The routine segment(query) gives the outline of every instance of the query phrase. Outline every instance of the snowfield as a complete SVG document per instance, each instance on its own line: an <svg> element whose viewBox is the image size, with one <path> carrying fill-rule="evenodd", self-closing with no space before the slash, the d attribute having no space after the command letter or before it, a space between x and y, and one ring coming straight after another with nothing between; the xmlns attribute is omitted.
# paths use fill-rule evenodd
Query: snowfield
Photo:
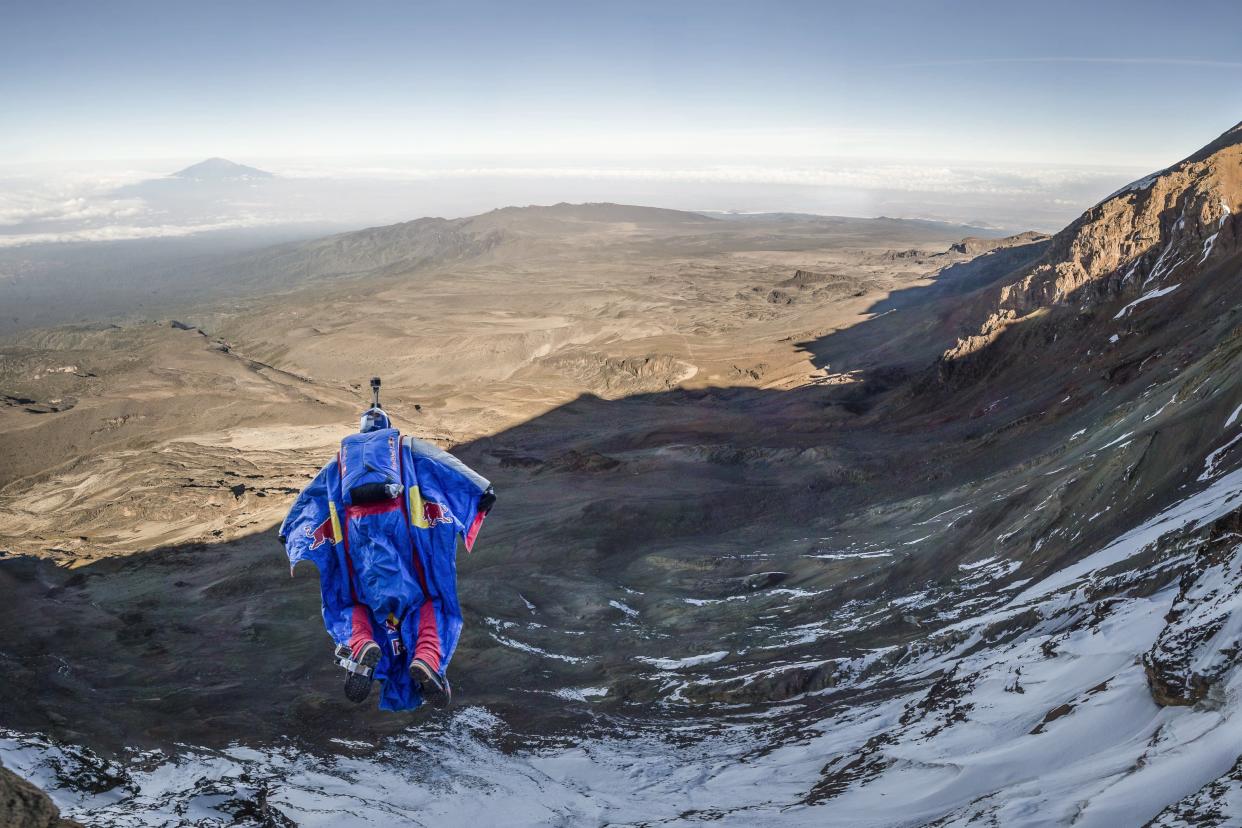
<svg viewBox="0 0 1242 828"><path fill-rule="evenodd" d="M1188 538L1236 509L1242 498L1242 470L1226 474L1071 566L1028 586L1003 604L933 632L921 651L877 672L894 653L878 651L840 669L857 689L902 679L913 690L879 702L840 706L835 713L793 729L774 712L687 723L668 732L587 741L575 747L502 752L494 746L505 725L481 706L457 709L439 733L411 732L376 747L342 743L339 755L311 755L293 748L205 750L188 747L177 756L136 752L121 766L39 736L5 731L0 739L0 759L48 790L65 813L95 826L260 825L262 813L278 813L299 826L484 825L500 810L509 824L692 824L882 826L942 825L1085 826L1236 824L1242 819L1242 775L1235 766L1242 741L1242 675L1234 666L1242 622L1232 620L1242 589L1242 544L1234 532L1221 541L1168 543L1171 537ZM1142 656L1152 650L1158 660L1180 647L1196 673L1212 669L1222 678L1199 704L1161 707L1152 698ZM1195 573L1146 595L1125 590L1151 572L1188 563L1195 550L1217 549ZM649 659L667 672L714 664L729 654L724 651L680 659ZM1150 565L1104 576L1139 554L1166 547ZM961 567L975 581L1006 561L984 560ZM563 691L566 702L591 703L601 689ZM1180 621L1166 621L1177 602L1196 608ZM816 693L830 698L851 688L848 682Z"/></svg>

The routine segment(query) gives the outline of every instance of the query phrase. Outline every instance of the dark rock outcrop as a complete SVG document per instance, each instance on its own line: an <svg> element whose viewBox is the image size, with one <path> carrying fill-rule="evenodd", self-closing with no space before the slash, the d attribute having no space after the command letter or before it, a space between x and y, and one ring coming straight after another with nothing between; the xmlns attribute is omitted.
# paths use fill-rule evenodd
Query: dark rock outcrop
<svg viewBox="0 0 1242 828"><path fill-rule="evenodd" d="M984 238L973 236L964 238L959 242L950 246L947 252L973 256L990 251L1047 240L1047 235L1034 231L1026 231L1022 233L1002 238Z"/></svg>
<svg viewBox="0 0 1242 828"><path fill-rule="evenodd" d="M1181 576L1178 596L1166 617L1167 624L1142 660L1154 700L1163 707L1192 705L1205 699L1214 685L1236 664L1242 643L1242 576L1236 560L1242 549L1242 510L1236 510L1212 523L1191 567Z"/></svg>
<svg viewBox="0 0 1242 828"><path fill-rule="evenodd" d="M59 810L47 795L37 787L0 765L0 826L7 828L82 828L81 823L61 818Z"/></svg>

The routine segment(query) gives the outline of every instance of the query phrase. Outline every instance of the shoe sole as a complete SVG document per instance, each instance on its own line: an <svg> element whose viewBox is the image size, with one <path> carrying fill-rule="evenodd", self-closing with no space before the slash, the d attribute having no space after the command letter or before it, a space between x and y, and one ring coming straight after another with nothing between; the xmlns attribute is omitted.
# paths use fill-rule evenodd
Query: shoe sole
<svg viewBox="0 0 1242 828"><path fill-rule="evenodd" d="M363 703L369 695L373 681L373 671L371 677L351 672L346 679L344 692L347 699L355 703ZM359 660L360 664L373 670L378 663L381 653L377 645L376 647L368 648Z"/></svg>
<svg viewBox="0 0 1242 828"><path fill-rule="evenodd" d="M424 668L416 663L411 663L410 673L412 680L419 685L423 699L427 703L437 709L445 709L451 705L451 691L447 684L447 679L429 678ZM445 683L444 687L437 686L437 680Z"/></svg>

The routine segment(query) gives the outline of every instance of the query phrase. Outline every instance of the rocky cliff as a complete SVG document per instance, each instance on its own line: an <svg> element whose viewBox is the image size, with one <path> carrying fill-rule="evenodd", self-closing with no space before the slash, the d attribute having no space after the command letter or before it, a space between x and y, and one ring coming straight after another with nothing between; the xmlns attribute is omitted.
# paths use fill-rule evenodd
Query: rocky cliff
<svg viewBox="0 0 1242 828"><path fill-rule="evenodd" d="M944 374L958 373L964 364L987 359L980 354L1012 326L1053 310L1086 312L1122 300L1134 300L1115 317L1123 320L1137 304L1169 293L1238 253L1242 222L1238 214L1242 196L1242 127L1240 123L1203 149L1175 165L1133 183L1095 205L1054 237L1045 255L1018 278L994 290L980 305L988 315L975 331L965 334L944 356Z"/></svg>

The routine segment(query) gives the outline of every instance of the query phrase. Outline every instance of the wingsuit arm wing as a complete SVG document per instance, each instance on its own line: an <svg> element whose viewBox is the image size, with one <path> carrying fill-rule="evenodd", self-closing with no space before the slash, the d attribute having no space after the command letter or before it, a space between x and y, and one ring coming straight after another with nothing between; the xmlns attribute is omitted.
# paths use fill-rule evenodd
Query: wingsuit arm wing
<svg viewBox="0 0 1242 828"><path fill-rule="evenodd" d="M415 437L407 437L414 460L420 485L435 491L447 500L450 516L467 550L471 550L484 518L495 504L496 497L492 483L453 455L433 444Z"/></svg>
<svg viewBox="0 0 1242 828"><path fill-rule="evenodd" d="M338 510L339 497L339 474L335 458L325 466L298 496L281 526L280 532L290 563L290 572L302 560L313 561L319 572L325 625L329 633L337 643L349 640L352 602L348 568L344 559L343 538Z"/></svg>

